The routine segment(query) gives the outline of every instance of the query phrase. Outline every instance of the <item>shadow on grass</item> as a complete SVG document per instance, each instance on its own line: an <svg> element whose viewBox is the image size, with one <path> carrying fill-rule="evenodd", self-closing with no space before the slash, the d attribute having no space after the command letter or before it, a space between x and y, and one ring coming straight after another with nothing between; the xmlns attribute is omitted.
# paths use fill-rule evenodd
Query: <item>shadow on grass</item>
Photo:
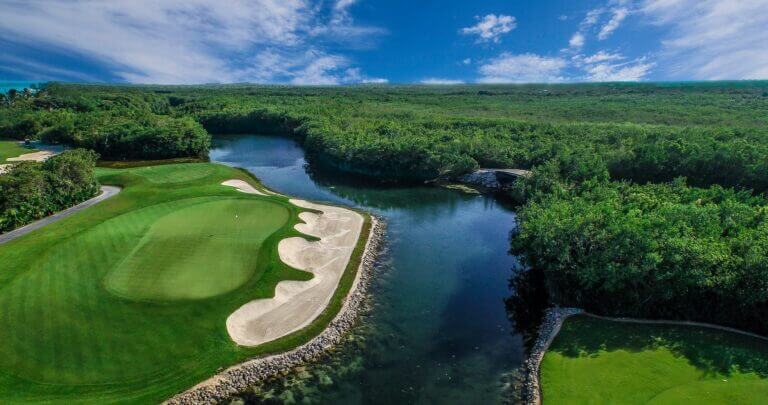
<svg viewBox="0 0 768 405"><path fill-rule="evenodd" d="M549 350L568 357L600 356L600 352L624 351L637 352L666 348L676 356L685 358L689 363L705 373L711 375L716 373L727 376L737 371L744 373L753 372L764 378L768 377L768 342L751 337L729 332L693 326L673 325L636 324L597 319L585 316L577 316L567 320Z"/></svg>

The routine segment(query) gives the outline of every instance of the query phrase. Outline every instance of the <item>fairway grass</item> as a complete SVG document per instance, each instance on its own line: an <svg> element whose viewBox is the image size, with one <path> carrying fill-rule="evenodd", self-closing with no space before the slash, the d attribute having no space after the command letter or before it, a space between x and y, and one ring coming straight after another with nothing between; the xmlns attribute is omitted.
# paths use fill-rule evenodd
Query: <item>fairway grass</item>
<svg viewBox="0 0 768 405"><path fill-rule="evenodd" d="M0 138L0 164L7 163L7 159L10 158L17 157L21 155L36 152L37 150L33 148L27 147L17 140Z"/></svg>
<svg viewBox="0 0 768 405"><path fill-rule="evenodd" d="M768 394L768 342L752 337L706 328L691 326L623 323L584 316L568 318L544 357L541 367L541 381L543 404L597 404L610 403L633 404L676 404L685 403L718 404L764 404Z"/></svg>
<svg viewBox="0 0 768 405"><path fill-rule="evenodd" d="M213 375L218 370L258 355L288 350L316 336L332 318L348 290L350 268L356 268L360 257L354 256L328 310L306 329L254 348L238 347L227 335L225 319L240 306L255 299L273 297L275 285L282 280L310 280L312 274L285 266L278 258L277 243L284 238L302 235L293 228L302 209L289 203L286 197L249 195L220 184L223 180L238 179L260 186L248 173L221 165L200 163L157 166L150 168L96 169L100 183L124 187L119 195L0 247L0 403L58 402L63 403L157 403Z"/></svg>

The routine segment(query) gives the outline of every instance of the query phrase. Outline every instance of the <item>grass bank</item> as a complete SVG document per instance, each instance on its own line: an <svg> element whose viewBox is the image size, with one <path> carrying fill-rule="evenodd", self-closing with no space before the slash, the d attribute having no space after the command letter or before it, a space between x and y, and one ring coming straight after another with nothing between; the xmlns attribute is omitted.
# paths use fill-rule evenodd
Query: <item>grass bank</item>
<svg viewBox="0 0 768 405"><path fill-rule="evenodd" d="M37 152L37 150L33 148L25 146L17 140L7 139L0 138L0 164L7 163L7 159L10 158L17 157L24 154L30 153Z"/></svg>
<svg viewBox="0 0 768 405"><path fill-rule="evenodd" d="M646 403L721 403L762 404L768 396L768 343L756 338L729 332L694 326L624 323L584 316L575 316L566 320L560 332L545 355L541 367L541 385L544 404L613 403L635 404Z"/></svg>

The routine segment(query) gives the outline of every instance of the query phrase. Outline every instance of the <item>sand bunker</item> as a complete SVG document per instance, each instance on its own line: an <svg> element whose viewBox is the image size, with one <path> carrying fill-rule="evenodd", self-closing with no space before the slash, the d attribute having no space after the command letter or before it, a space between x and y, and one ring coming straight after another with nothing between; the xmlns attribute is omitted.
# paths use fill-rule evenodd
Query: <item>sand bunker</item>
<svg viewBox="0 0 768 405"><path fill-rule="evenodd" d="M42 162L55 155L56 153L49 151L40 151L32 153L24 154L17 157L9 158L6 160L11 162L28 161L33 161ZM0 175L10 171L12 164L0 164Z"/></svg>
<svg viewBox="0 0 768 405"><path fill-rule="evenodd" d="M290 266L314 273L314 279L307 281L282 281L277 285L274 298L254 300L242 306L229 316L226 322L227 330L233 341L242 346L254 346L268 342L304 328L320 315L327 306L345 270L360 236L364 220L360 214L345 208L316 204L301 200L291 199L291 203L298 206L323 211L319 214L302 213L298 216L306 223L295 225L296 229L305 234L318 237L321 241L311 242L297 236L279 241L278 252L281 260Z"/></svg>
<svg viewBox="0 0 768 405"><path fill-rule="evenodd" d="M44 161L52 156L54 156L56 153L49 151L40 151L21 155L17 157L12 158L8 158L7 161L17 162L18 161L35 161L40 162Z"/></svg>
<svg viewBox="0 0 768 405"><path fill-rule="evenodd" d="M238 191L250 194L255 194L264 196L266 194L256 189L248 183L242 180L238 180L232 179L234 180L228 180L221 183L223 185L228 186L235 187Z"/></svg>

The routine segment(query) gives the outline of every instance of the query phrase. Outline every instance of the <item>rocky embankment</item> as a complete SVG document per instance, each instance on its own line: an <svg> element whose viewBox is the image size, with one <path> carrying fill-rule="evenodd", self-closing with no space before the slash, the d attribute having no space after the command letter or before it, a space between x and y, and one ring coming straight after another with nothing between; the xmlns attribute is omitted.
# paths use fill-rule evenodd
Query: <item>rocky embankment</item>
<svg viewBox="0 0 768 405"><path fill-rule="evenodd" d="M508 189L518 178L530 176L530 171L521 169L500 169L486 168L484 169L479 169L473 172L456 177L454 180L460 183L486 190L490 190L495 191Z"/></svg>
<svg viewBox="0 0 768 405"><path fill-rule="evenodd" d="M367 293L370 286L379 255L382 249L386 226L382 219L372 216L370 233L354 283L339 313L321 334L299 347L288 352L250 360L235 366L166 401L167 404L215 404L240 392L260 381L286 373L301 365L316 360L341 341L343 336L354 324L359 315L365 308Z"/></svg>
<svg viewBox="0 0 768 405"><path fill-rule="evenodd" d="M490 189L501 189L501 184L497 178L495 171L485 169L481 169L471 173L465 174L457 177L456 180L461 183L474 186L478 186Z"/></svg>
<svg viewBox="0 0 768 405"><path fill-rule="evenodd" d="M537 405L541 403L541 395L539 377L539 373L540 365L544 355L565 321L568 317L585 312L578 308L566 308L554 307L547 310L541 325L539 329L537 338L528 357L522 366L522 377L523 381L519 398L523 404Z"/></svg>

